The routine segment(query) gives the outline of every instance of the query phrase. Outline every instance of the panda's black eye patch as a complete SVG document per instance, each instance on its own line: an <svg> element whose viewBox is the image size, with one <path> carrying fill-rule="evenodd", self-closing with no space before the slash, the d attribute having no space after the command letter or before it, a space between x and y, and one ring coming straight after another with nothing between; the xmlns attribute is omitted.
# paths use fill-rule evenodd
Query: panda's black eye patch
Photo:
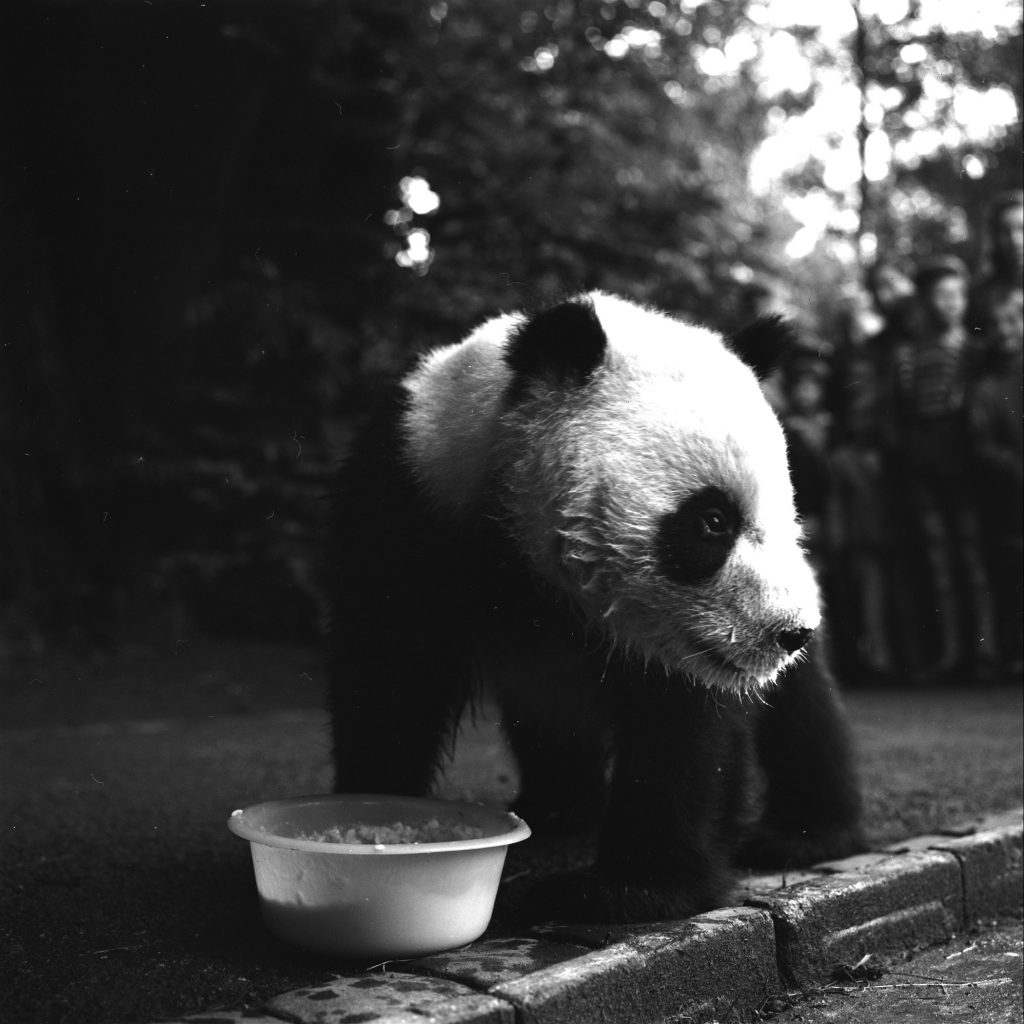
<svg viewBox="0 0 1024 1024"><path fill-rule="evenodd" d="M709 487L687 497L676 510L663 516L659 524L656 542L656 553L661 570L669 578L678 583L693 584L710 579L723 565L735 542L741 523L739 509L731 497L719 488Z"/></svg>

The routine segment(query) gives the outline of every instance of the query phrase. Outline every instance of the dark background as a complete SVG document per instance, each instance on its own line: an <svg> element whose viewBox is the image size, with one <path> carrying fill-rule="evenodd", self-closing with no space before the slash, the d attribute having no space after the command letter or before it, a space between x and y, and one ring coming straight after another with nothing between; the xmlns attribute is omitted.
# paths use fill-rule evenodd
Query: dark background
<svg viewBox="0 0 1024 1024"><path fill-rule="evenodd" d="M894 165L884 182L861 180L856 227L800 264L783 253L795 224L775 199L751 192L745 168L773 121L802 114L826 86L825 72L843 66L866 97L890 89L883 127L893 143L915 136L927 82L1008 85L1020 105L1020 24L995 37L919 29L911 16L889 25L866 15L836 50L826 50L810 29L786 26L812 72L807 92L766 94L749 63L714 77L700 55L755 27L753 3L678 5L559 0L545 5L377 0L289 2L6 2L0 15L0 622L3 650L39 655L56 645L109 646L141 634L173 637L194 625L217 635L314 642L322 615L316 553L331 468L379 386L422 347L456 339L483 317L543 294L599 285L729 328L740 318L739 286L754 279L799 289L802 325L835 349L858 299L858 262L837 255L871 232L882 252L957 251L978 267L984 255L976 232L987 197L1021 181L1020 129ZM822 166L812 160L778 186L793 194L829 191ZM435 212L418 212L402 181L422 178L441 199ZM926 128L949 124L951 106L940 102ZM411 244L420 228L429 231L429 259ZM907 41L923 43L927 57L907 62Z"/></svg>

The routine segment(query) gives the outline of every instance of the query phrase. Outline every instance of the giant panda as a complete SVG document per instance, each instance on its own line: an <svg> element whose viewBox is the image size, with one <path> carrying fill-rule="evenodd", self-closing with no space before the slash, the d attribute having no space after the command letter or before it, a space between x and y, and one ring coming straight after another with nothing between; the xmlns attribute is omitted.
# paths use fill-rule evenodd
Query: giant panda
<svg viewBox="0 0 1024 1024"><path fill-rule="evenodd" d="M592 867L547 880L536 900L545 917L618 923L681 917L724 904L736 861L794 866L860 849L860 800L848 733L822 651L819 591L802 549L782 429L758 386L793 333L783 320L762 318L730 338L612 295L596 292L487 321L462 341L427 353L400 383L393 399L354 443L338 484L327 556L332 604L330 687L337 791L426 794L465 705L485 687L493 694L520 769L522 794L515 808L533 827L595 828L598 852ZM748 822L751 786L758 794L760 820Z"/></svg>

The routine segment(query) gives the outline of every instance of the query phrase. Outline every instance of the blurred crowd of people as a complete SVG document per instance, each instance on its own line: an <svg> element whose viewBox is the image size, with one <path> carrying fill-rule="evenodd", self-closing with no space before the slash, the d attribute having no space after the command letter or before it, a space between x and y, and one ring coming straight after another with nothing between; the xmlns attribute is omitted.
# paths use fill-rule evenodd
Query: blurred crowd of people
<svg viewBox="0 0 1024 1024"><path fill-rule="evenodd" d="M833 644L845 675L909 681L976 681L1020 677L1022 670L1022 469L1022 352L1024 341L1024 193L999 195L989 210L986 266L974 274L954 256L930 257L909 268L882 260L870 269L866 283L883 327L824 360L818 351L797 351L781 370L775 400L788 435L797 501L829 600Z"/></svg>

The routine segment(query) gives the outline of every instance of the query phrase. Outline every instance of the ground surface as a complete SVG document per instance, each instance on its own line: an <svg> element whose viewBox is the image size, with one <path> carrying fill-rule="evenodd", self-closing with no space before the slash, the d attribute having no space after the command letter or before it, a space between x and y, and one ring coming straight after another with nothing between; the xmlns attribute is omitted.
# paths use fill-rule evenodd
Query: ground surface
<svg viewBox="0 0 1024 1024"><path fill-rule="evenodd" d="M774 1024L945 1024L1018 1024L1024 1017L1024 938L1020 921L983 926L943 946L921 952L908 962L888 961L881 972L870 960L847 978L839 978L815 992L772 1000L763 1011Z"/></svg>
<svg viewBox="0 0 1024 1024"><path fill-rule="evenodd" d="M316 651L196 641L185 644L133 648L103 657L55 657L0 674L0 1020L117 1024L247 1005L327 976L339 965L291 952L268 937L258 917L247 846L227 832L224 822L232 809L258 800L329 789L327 722L322 705L322 672ZM851 691L847 700L864 767L868 831L876 844L925 833L982 813L1010 808L1022 803L1022 705L1019 685L981 690ZM468 724L455 763L441 786L447 795L504 800L514 791L514 773L493 722ZM514 849L506 873L543 870L582 855L582 849L530 842Z"/></svg>

